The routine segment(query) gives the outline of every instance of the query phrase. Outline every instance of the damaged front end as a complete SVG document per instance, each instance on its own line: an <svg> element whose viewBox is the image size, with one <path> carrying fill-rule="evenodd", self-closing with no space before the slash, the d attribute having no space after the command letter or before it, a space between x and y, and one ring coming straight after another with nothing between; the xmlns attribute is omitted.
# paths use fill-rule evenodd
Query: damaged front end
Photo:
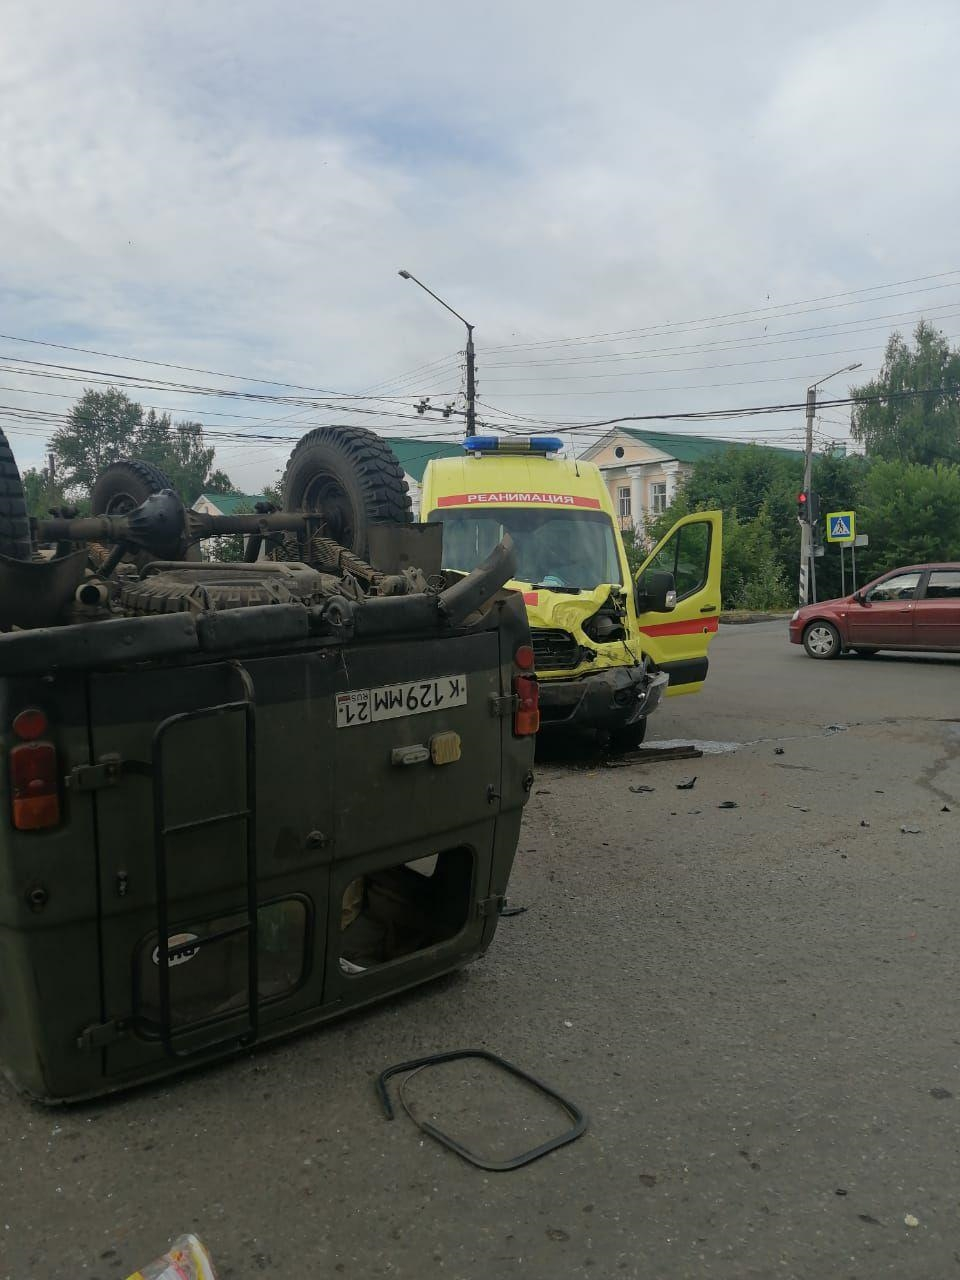
<svg viewBox="0 0 960 1280"><path fill-rule="evenodd" d="M540 689L541 729L578 728L614 732L638 724L658 706L670 679L630 640L626 598L621 588L605 585L571 595L538 588L525 592Z"/></svg>

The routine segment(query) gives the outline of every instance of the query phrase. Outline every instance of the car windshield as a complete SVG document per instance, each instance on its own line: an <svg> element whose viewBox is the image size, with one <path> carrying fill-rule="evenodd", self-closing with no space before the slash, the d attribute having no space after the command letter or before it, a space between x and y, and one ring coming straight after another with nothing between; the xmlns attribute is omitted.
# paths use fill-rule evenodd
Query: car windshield
<svg viewBox="0 0 960 1280"><path fill-rule="evenodd" d="M571 589L592 589L602 584L621 584L622 576L611 520L605 513L593 511L519 508L474 509L433 511L429 519L443 522L443 567L468 573L482 562L507 532L513 538L518 559L516 581L548 588Z"/></svg>

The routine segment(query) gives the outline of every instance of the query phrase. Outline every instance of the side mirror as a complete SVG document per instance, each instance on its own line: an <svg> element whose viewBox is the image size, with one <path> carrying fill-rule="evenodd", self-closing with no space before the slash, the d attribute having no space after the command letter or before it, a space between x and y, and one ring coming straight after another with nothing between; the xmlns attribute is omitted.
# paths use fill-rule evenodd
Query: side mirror
<svg viewBox="0 0 960 1280"><path fill-rule="evenodd" d="M862 589L854 593L853 599L855 603L862 605L866 604L866 591Z"/></svg>
<svg viewBox="0 0 960 1280"><path fill-rule="evenodd" d="M653 612L670 612L676 607L677 599L674 577L672 573L649 570L638 578L636 588L635 600L638 613Z"/></svg>

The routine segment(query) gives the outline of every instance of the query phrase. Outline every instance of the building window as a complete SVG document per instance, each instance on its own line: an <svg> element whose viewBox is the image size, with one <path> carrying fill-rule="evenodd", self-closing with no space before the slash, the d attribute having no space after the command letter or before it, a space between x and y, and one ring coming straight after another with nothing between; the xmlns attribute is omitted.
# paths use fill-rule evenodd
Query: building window
<svg viewBox="0 0 960 1280"><path fill-rule="evenodd" d="M618 503L618 514L621 519L631 517L631 491L629 486L619 486L617 491Z"/></svg>
<svg viewBox="0 0 960 1280"><path fill-rule="evenodd" d="M666 482L654 482L650 484L650 507L651 513L656 515L663 513L667 507L667 487Z"/></svg>

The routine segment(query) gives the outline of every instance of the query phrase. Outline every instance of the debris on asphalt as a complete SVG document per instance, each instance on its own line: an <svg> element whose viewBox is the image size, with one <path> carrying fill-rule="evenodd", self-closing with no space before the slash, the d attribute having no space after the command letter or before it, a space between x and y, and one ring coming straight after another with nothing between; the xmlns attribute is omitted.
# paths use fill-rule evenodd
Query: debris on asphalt
<svg viewBox="0 0 960 1280"><path fill-rule="evenodd" d="M951 812L950 806L944 804L941 808L940 812Z"/></svg>
<svg viewBox="0 0 960 1280"><path fill-rule="evenodd" d="M846 1196L848 1193L845 1188L837 1188L835 1191L835 1195L840 1196Z"/></svg>
<svg viewBox="0 0 960 1280"><path fill-rule="evenodd" d="M870 824L867 820L861 818L860 826L864 828L869 828Z"/></svg>
<svg viewBox="0 0 960 1280"><path fill-rule="evenodd" d="M212 1280L216 1275L210 1255L198 1237L191 1233L177 1238L164 1255L134 1273L127 1280Z"/></svg>
<svg viewBox="0 0 960 1280"><path fill-rule="evenodd" d="M809 807L794 803L788 803L788 807L796 809L802 812L809 812Z"/></svg>
<svg viewBox="0 0 960 1280"><path fill-rule="evenodd" d="M688 790L693 789L697 781L697 776L695 775L676 784L676 789Z"/></svg>
<svg viewBox="0 0 960 1280"><path fill-rule="evenodd" d="M704 753L700 748L692 745L679 745L675 746L642 748L626 753L618 758L613 758L603 761L603 765L608 768L625 767L636 763L683 759L700 759Z"/></svg>
<svg viewBox="0 0 960 1280"><path fill-rule="evenodd" d="M830 733L837 733L846 731L850 727L846 724L842 723L835 723L825 726L825 732Z"/></svg>
<svg viewBox="0 0 960 1280"><path fill-rule="evenodd" d="M940 1100L952 1098L954 1096L951 1091L943 1087L934 1087L929 1090L930 1096L936 1099Z"/></svg>
<svg viewBox="0 0 960 1280"><path fill-rule="evenodd" d="M783 747L778 747L774 748L774 755L782 755L786 753Z"/></svg>
<svg viewBox="0 0 960 1280"><path fill-rule="evenodd" d="M629 786L628 790L635 794L650 793L656 790L655 788L644 785L639 785L635 786Z"/></svg>
<svg viewBox="0 0 960 1280"><path fill-rule="evenodd" d="M374 1085L386 1119L393 1120L396 1114L387 1086L393 1076L404 1075L396 1094L405 1113L420 1131L478 1168L499 1172L518 1169L579 1138L587 1129L588 1121L582 1110L541 1080L494 1053L484 1049L468 1049L435 1053L393 1065L380 1073ZM432 1066L459 1060L481 1060L514 1077L556 1103L571 1121L571 1126L536 1146L506 1159L494 1160L473 1151L429 1121L419 1118L410 1107L405 1094L406 1086L412 1078Z"/></svg>
<svg viewBox="0 0 960 1280"><path fill-rule="evenodd" d="M920 1225L919 1219L914 1214L906 1214L904 1217L904 1223L907 1227L914 1228Z"/></svg>
<svg viewBox="0 0 960 1280"><path fill-rule="evenodd" d="M500 904L499 913L499 917L510 917L519 915L527 912L528 907L524 905L510 905L506 899Z"/></svg>
<svg viewBox="0 0 960 1280"><path fill-rule="evenodd" d="M882 1225L881 1221L869 1214L862 1213L857 1216L863 1222L873 1225Z"/></svg>
<svg viewBox="0 0 960 1280"><path fill-rule="evenodd" d="M568 1020L564 1020L563 1025L568 1029L573 1027L573 1022Z"/></svg>
<svg viewBox="0 0 960 1280"><path fill-rule="evenodd" d="M921 834L921 828L913 826L902 825L900 829L901 833L906 834Z"/></svg>
<svg viewBox="0 0 960 1280"><path fill-rule="evenodd" d="M727 800L719 803L717 807L720 809L735 809L739 807L737 802Z"/></svg>

